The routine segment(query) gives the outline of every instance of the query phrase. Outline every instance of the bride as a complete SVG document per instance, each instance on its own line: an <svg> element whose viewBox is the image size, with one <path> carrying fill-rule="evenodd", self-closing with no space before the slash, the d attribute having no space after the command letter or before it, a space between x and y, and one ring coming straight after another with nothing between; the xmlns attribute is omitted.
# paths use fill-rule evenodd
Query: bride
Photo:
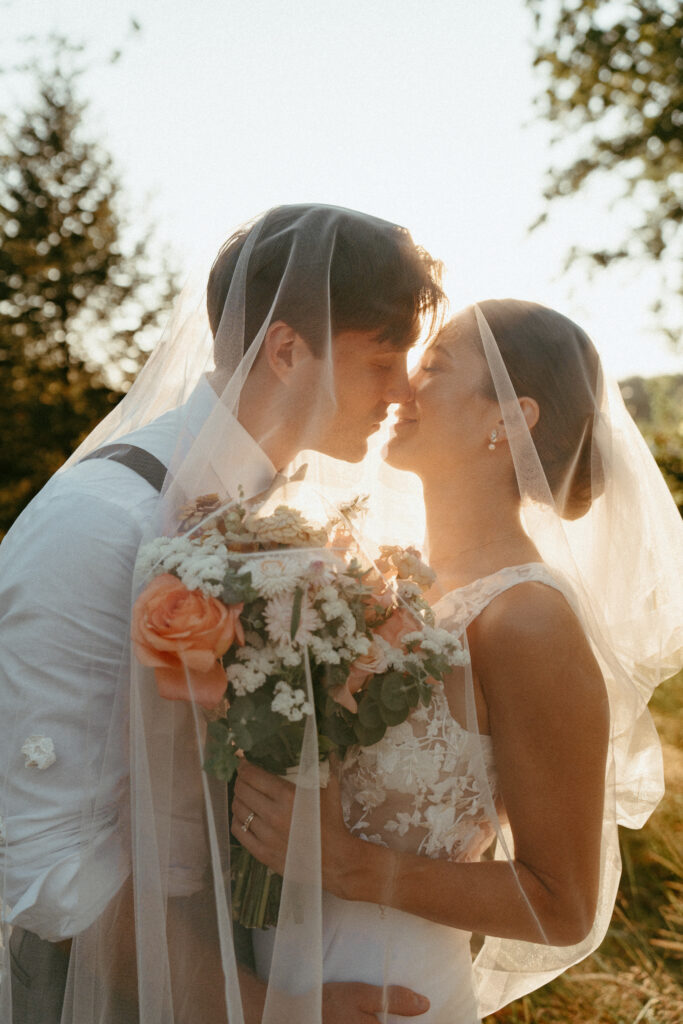
<svg viewBox="0 0 683 1024"><path fill-rule="evenodd" d="M597 947L610 921L620 869L616 824L641 826L661 795L661 752L645 703L654 684L671 672L680 653L676 599L680 570L665 561L679 549L680 522L651 457L615 391L605 383L596 351L587 335L563 315L535 304L507 300L483 302L456 315L425 351L386 448L387 463L419 475L423 486L430 563L438 576L428 596L439 626L465 635L471 664L434 687L431 701L372 747L351 749L321 799L323 980L408 985L430 998L425 1024L470 1024L553 977ZM295 788L246 762L241 768L234 801L233 835L273 870L284 872ZM255 934L258 972L267 977L274 936ZM306 985L310 967L290 961L292 984ZM471 933L482 937L472 964Z"/></svg>

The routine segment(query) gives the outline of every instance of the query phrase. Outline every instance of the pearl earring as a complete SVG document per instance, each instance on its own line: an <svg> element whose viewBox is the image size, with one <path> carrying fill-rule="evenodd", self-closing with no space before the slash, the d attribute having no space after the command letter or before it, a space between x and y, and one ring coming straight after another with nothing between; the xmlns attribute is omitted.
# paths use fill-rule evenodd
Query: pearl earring
<svg viewBox="0 0 683 1024"><path fill-rule="evenodd" d="M490 451L494 451L496 446L495 442L498 436L498 432L497 429L493 429L490 434L488 448Z"/></svg>

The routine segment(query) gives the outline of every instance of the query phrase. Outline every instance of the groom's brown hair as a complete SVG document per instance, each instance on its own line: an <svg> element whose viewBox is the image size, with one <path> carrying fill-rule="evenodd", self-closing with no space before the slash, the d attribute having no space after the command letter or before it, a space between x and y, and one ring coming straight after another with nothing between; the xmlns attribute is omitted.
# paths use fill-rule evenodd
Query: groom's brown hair
<svg viewBox="0 0 683 1024"><path fill-rule="evenodd" d="M328 323L334 333L346 330L374 331L378 340L385 340L398 349L407 348L416 340L424 322L433 328L445 303L441 283L441 264L414 243L407 229L350 211L312 205L276 207L254 226L243 228L229 238L218 253L210 273L207 288L207 311L216 343L216 364L221 365L219 328L238 260L252 231L259 232L249 258L245 287L244 322L244 351L252 343L275 301L270 321L283 320L301 334L315 354L321 352ZM323 270L327 286L327 262L329 262L329 308L322 309L315 284ZM329 239L330 223L335 234L331 258L319 252L319 240L326 234Z"/></svg>

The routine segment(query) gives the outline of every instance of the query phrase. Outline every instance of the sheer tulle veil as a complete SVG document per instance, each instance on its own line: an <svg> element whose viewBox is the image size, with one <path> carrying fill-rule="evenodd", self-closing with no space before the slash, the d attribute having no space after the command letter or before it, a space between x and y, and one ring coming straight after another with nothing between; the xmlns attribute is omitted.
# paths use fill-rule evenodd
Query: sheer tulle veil
<svg viewBox="0 0 683 1024"><path fill-rule="evenodd" d="M60 474L84 473L84 457L108 443L144 444L148 431L170 430L173 441L164 484L141 542L181 533L189 502L207 494L228 510L240 494L226 493L226 471L247 500L258 496L226 447L226 433L249 406L250 439L269 450L287 452L286 465L273 456L277 502L300 503L308 515L322 517L355 495L368 495L367 512L353 528L359 550L371 561L384 543L412 544L424 550L424 507L417 477L382 463L384 406L342 423L337 417L341 367L334 341L340 332L371 331L387 352L401 351L433 327L441 298L436 265L402 227L337 207L303 205L272 210L232 236L213 265L207 296L206 280L188 286L179 298L164 335L128 395L79 447ZM556 314L525 304L484 302L470 309L468 321L488 370L490 396L500 406L525 529L558 581L586 632L605 679L611 718L598 907L590 934L573 948L533 943L486 937L473 963L480 1013L487 1013L550 979L597 947L610 921L620 872L617 824L640 828L662 795L661 749L646 705L653 688L681 662L681 523L658 470L615 386L605 380L594 348L581 330ZM97 736L97 751L73 781L83 794L66 843L79 853L71 885L74 932L44 931L52 941L74 936L62 1024L120 1024L122 999L138 1024L185 1024L206 1019L242 1024L246 1018L232 926L227 786L203 771L208 716L198 699L168 700L159 695L153 671L129 654L127 641L116 683L104 707L84 698L78 711L83 737ZM306 722L263 1024L320 1022L324 962L318 741L314 714ZM535 329L545 335L558 373L571 373L573 394L582 396L574 423L542 442L525 420L505 336L508 323L523 337L525 318L535 311ZM7 824L6 845L0 849L0 891L5 949L15 904L11 799L19 749L36 709L18 703L11 711L17 750L0 751L0 809ZM490 793L480 736L478 780L496 831L495 857L513 861L515 844ZM102 837L116 834L119 849L109 892L102 892L95 868ZM250 389L266 361L279 381L259 404ZM281 324L291 333L280 362L273 356L271 328ZM456 599L442 613L453 633L464 634ZM148 581L138 564L125 617ZM11 1020L9 985L1 984L0 1017ZM467 729L478 734L471 674ZM387 961L377 985L398 984ZM97 672L97 638L91 652L93 678ZM47 871L40 885L63 884ZM52 714L77 713L57 702ZM305 464L305 480L291 480Z"/></svg>
<svg viewBox="0 0 683 1024"><path fill-rule="evenodd" d="M385 354L375 372L413 343L442 304L438 263L414 243L406 229L371 216L331 206L305 205L276 208L235 231L217 256L209 277L190 282L178 299L163 336L125 399L85 440L58 474L62 479L84 479L95 462L82 460L101 447L114 444L145 446L150 438L171 438L165 481L141 541L178 533L187 503L203 495L216 496L227 510L236 500L257 498L253 468L230 448L245 431L235 425L249 405L248 440L272 452L272 478L280 503L295 499L300 489L279 474L294 453L300 465L313 448L306 484L314 508L323 518L342 494L369 488L372 466L363 462L367 439L387 413L385 400L340 424L333 335L363 333ZM54 871L42 864L35 886L45 904L40 937L52 941L73 938L62 1022L72 1024L120 1024L122 1008L142 1024L228 1019L235 1024L245 1020L233 936L230 900L230 841L226 785L203 771L208 716L196 700L164 700L156 688L153 670L140 664L123 637L119 677L106 698L83 695L78 708L67 709L56 693L41 711L57 740L59 716L76 715L87 756L59 749L59 770L71 764L74 791L81 794L58 856L70 866ZM314 718L309 718L305 733L275 954L263 1022L321 1019L321 890L317 738ZM22 918L17 866L22 854L15 827L15 777L23 760L19 752L37 711L18 695L7 713L12 719L12 742L0 754L0 801L4 845L0 846L0 894L5 952L12 923L37 931L35 915ZM121 621L130 621L134 601L148 580L132 568L129 604L115 613ZM69 921L50 912L50 886L69 893ZM113 854L105 885L96 866L103 842ZM248 395L269 359L271 391ZM0 991L0 1017L11 1020L10 987L5 978ZM312 964L306 983L291 987L292 964ZM284 331L279 362L271 356L272 328ZM97 674L98 640L93 635L92 650L79 653ZM84 571L107 574L107 564L84 567ZM341 466L341 487L332 467Z"/></svg>
<svg viewBox="0 0 683 1024"><path fill-rule="evenodd" d="M609 926L621 870L617 825L640 828L662 797L663 783L661 748L647 705L655 685L677 671L683 659L683 632L681 628L681 521L649 449L624 406L618 385L605 379L596 350L586 334L564 316L534 304L495 299L473 306L453 322L466 325L486 361L485 390L499 404L509 455L520 494L522 524L580 620L604 676L610 707L610 740L606 771L600 885L595 919L587 937L576 946L554 947L542 938L538 944L486 937L474 963L480 1013L486 1014L546 982L597 947ZM495 857L513 860L515 844L508 828L498 820ZM530 392L540 407L539 423L530 432L519 399ZM478 729L470 678L468 729ZM459 603L454 596L450 614L455 628ZM489 788L482 768L480 785ZM533 373L529 373L529 360L537 361ZM444 336L455 329L447 324Z"/></svg>

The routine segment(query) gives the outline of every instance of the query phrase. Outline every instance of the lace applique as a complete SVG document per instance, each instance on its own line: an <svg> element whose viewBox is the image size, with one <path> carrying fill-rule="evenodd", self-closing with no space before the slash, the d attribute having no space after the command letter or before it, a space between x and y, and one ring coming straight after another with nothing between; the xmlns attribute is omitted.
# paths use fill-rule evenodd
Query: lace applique
<svg viewBox="0 0 683 1024"><path fill-rule="evenodd" d="M342 765L341 787L344 818L351 832L369 841L403 851L452 860L477 860L496 835L488 815L489 795L481 790L488 788L494 804L499 805L499 790L490 737L469 732L452 718L443 686L435 683L430 707L418 707L404 724L389 728L381 741L367 748L351 748ZM540 563L509 567L448 594L434 606L438 625L461 633L494 597L518 583L536 580L562 590L548 569Z"/></svg>
<svg viewBox="0 0 683 1024"><path fill-rule="evenodd" d="M450 623L457 624L460 630L467 627L483 610L492 599L511 587L526 582L539 582L565 593L565 589L558 580L543 563L528 563L522 565L506 567L493 574L479 579L463 587L452 591L436 602L433 609L441 627L448 628Z"/></svg>
<svg viewBox="0 0 683 1024"><path fill-rule="evenodd" d="M27 738L21 748L21 753L25 755L26 760L25 767L35 767L40 770L44 770L51 766L56 761L56 757L53 740L48 737L33 735Z"/></svg>
<svg viewBox="0 0 683 1024"><path fill-rule="evenodd" d="M487 818L474 760L478 755L479 737L464 730L451 716L443 689L436 684L429 707L417 709L405 723L388 729L383 739L369 748L352 748L344 761L341 787L344 818L351 832L373 842L432 857L445 857L456 860L476 859L494 837L494 831ZM496 784L489 738L483 737L482 746L486 769L495 799Z"/></svg>

